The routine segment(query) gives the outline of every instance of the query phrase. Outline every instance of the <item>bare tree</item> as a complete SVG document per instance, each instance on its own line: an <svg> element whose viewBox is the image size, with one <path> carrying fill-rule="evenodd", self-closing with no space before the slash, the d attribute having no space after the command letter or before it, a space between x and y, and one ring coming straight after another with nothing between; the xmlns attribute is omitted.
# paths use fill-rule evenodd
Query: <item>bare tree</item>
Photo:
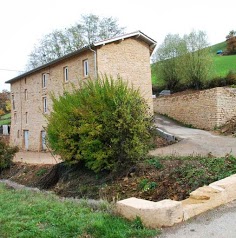
<svg viewBox="0 0 236 238"><path fill-rule="evenodd" d="M205 32L201 31L193 31L189 34L184 36L184 40L186 44L187 50L187 54L185 54L184 67L185 68L184 73L185 80L188 84L188 87L191 88L199 89L201 88L203 83L207 78L209 74L212 63L212 56L211 56L209 44L207 40L207 36Z"/></svg>
<svg viewBox="0 0 236 238"><path fill-rule="evenodd" d="M99 16L91 14L87 15L82 15L80 22L70 27L63 30L56 30L44 36L34 48L30 54L27 66L28 70L32 69L49 62L60 57L64 55L72 52L81 48L86 45L91 44L94 42L109 38L124 33L124 28L119 26L117 20L111 17L105 18L100 18Z"/></svg>
<svg viewBox="0 0 236 238"><path fill-rule="evenodd" d="M159 62L156 65L156 69L157 77L162 79L164 82L166 88L172 90L174 90L178 85L181 80L182 76L182 56L187 53L186 52L186 48L185 43L181 37L177 34L169 34L165 37L164 41L159 47L156 52L155 56L155 60Z"/></svg>
<svg viewBox="0 0 236 238"><path fill-rule="evenodd" d="M207 78L210 71L212 58L210 53L210 49L207 41L207 37L205 33L201 31L193 31L189 34L182 37L177 34L170 34L166 36L164 41L157 50L156 55L156 70L157 78L163 80L165 85L167 89L173 90L177 89L179 84L184 85L185 88L193 88L200 89L203 83Z"/></svg>

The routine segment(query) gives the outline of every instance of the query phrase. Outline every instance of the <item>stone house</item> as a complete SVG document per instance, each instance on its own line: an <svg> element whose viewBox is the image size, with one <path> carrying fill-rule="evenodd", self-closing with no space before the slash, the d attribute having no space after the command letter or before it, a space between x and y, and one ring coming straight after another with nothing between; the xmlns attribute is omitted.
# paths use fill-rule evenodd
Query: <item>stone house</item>
<svg viewBox="0 0 236 238"><path fill-rule="evenodd" d="M49 114L52 108L52 102L50 98L51 91L56 95L61 95L65 89L70 90L72 82L76 86L78 82L89 78L93 79L100 75L106 74L115 78L118 76L127 81L136 88L139 88L142 95L146 100L150 107L151 112L153 110L151 78L150 61L150 57L156 45L155 41L138 30L137 32L126 34L92 44L41 66L16 77L6 82L11 84L12 117L10 141L11 145L16 145L23 150L38 151L46 150L45 139L45 128L47 124L45 115Z"/></svg>

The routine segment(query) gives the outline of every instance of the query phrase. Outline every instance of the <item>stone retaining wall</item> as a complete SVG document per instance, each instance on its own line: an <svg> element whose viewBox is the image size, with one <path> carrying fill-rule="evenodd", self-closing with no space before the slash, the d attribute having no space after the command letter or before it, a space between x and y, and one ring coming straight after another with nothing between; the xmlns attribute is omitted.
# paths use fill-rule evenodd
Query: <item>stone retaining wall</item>
<svg viewBox="0 0 236 238"><path fill-rule="evenodd" d="M199 91L187 93L180 93L166 96L162 96L154 99L154 112L158 113L165 114L185 124L194 126L198 128L211 130L222 125L231 118L236 115L236 90L232 88L217 87L212 89Z"/></svg>
<svg viewBox="0 0 236 238"><path fill-rule="evenodd" d="M228 177L210 184L209 186L205 186L201 187L190 193L190 197L182 201L175 201L168 199L157 202L149 201L132 197L124 200L119 201L116 205L118 213L130 220L134 220L138 216L142 221L145 226L153 228L173 226L173 225L189 219L204 212L212 209L232 201L236 199L236 175L232 175Z"/></svg>

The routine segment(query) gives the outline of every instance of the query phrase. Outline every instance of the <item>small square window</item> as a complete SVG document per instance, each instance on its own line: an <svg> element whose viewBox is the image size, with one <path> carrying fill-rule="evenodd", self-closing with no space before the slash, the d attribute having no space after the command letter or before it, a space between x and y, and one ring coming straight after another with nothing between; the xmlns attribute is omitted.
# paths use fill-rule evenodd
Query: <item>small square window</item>
<svg viewBox="0 0 236 238"><path fill-rule="evenodd" d="M47 106L47 98L45 97L43 97L43 112L46 113L48 111Z"/></svg>
<svg viewBox="0 0 236 238"><path fill-rule="evenodd" d="M89 69L88 60L87 59L83 61L83 67L84 77L88 77L89 73Z"/></svg>
<svg viewBox="0 0 236 238"><path fill-rule="evenodd" d="M68 73L68 67L64 67L64 71L63 69L64 73L64 81L67 82L68 82L69 78L68 80L68 75L69 71Z"/></svg>
<svg viewBox="0 0 236 238"><path fill-rule="evenodd" d="M42 87L45 88L47 87L47 84L48 74L44 73L46 74L42 74Z"/></svg>

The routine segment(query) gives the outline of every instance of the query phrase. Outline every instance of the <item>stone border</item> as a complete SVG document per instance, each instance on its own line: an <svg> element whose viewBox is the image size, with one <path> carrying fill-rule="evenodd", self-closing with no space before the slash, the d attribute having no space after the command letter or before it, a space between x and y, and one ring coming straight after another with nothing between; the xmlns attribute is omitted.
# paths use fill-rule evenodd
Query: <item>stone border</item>
<svg viewBox="0 0 236 238"><path fill-rule="evenodd" d="M168 199L157 202L154 202L136 198L134 197L119 201L116 205L117 212L126 218L130 220L134 220L137 216L141 218L142 221L145 226L153 228L168 227L180 222L185 221L197 215L206 211L227 203L236 199L236 174L210 184L209 186L205 186L201 187L190 193L190 197L182 201L175 201Z"/></svg>
<svg viewBox="0 0 236 238"><path fill-rule="evenodd" d="M164 131L165 130L159 129L161 128L156 128L158 135L165 139L169 142L176 142L177 140L177 139L174 135Z"/></svg>

